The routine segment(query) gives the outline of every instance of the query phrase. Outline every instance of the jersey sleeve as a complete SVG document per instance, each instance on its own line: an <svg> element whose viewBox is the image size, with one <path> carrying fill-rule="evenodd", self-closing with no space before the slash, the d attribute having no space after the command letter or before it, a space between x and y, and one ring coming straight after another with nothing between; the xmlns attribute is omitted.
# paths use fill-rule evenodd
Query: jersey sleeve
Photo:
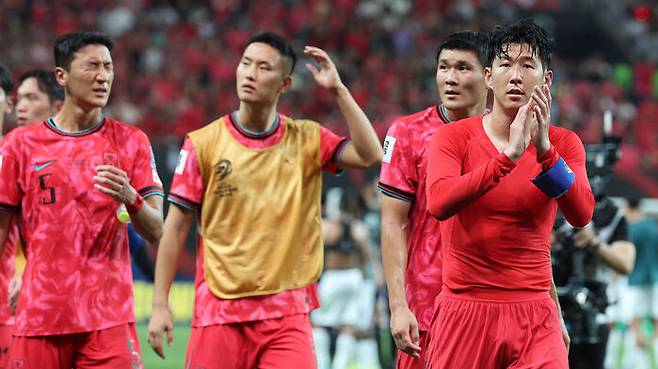
<svg viewBox="0 0 658 369"><path fill-rule="evenodd" d="M502 178L512 171L516 165L512 160L503 153L493 157L483 165L467 173L462 173L463 152L467 144L463 136L466 132L458 131L449 125L438 127L431 140L427 174L427 185L426 190L429 213L442 220L448 219L463 207L485 194L499 183Z"/></svg>
<svg viewBox="0 0 658 369"><path fill-rule="evenodd" d="M5 137L4 141L0 143L0 211L4 212L13 213L17 213L22 199L21 191L18 184L20 176L20 159L18 153L17 140L13 132Z"/></svg>
<svg viewBox="0 0 658 369"><path fill-rule="evenodd" d="M142 197L146 198L155 195L164 196L162 184L158 174L154 154L147 136L142 132L140 132L138 146L136 152L136 157L134 163L133 177L131 179L131 183L132 185Z"/></svg>
<svg viewBox="0 0 658 369"><path fill-rule="evenodd" d="M413 202L415 198L417 189L418 178L416 161L413 150L414 146L410 139L406 126L399 122L395 122L389 129L385 138L383 148L384 153L381 166L378 187L381 192L388 196L409 202Z"/></svg>
<svg viewBox="0 0 658 369"><path fill-rule="evenodd" d="M349 138L339 136L330 130L320 125L320 139L321 163L324 170L333 173L340 173L341 171L338 165L342 157L342 155L345 149L350 142Z"/></svg>
<svg viewBox="0 0 658 369"><path fill-rule="evenodd" d="M566 193L557 200L558 205L568 222L574 226L579 227L585 226L591 220L595 204L594 197L589 182L586 170L586 156L583 144L577 135L573 132L567 131L565 135L555 143L555 149L575 175L575 181Z"/></svg>
<svg viewBox="0 0 658 369"><path fill-rule="evenodd" d="M203 199L204 189L203 181L195 148L188 136L185 141L179 155L178 162L175 170L169 195L168 201L189 210L199 210Z"/></svg>

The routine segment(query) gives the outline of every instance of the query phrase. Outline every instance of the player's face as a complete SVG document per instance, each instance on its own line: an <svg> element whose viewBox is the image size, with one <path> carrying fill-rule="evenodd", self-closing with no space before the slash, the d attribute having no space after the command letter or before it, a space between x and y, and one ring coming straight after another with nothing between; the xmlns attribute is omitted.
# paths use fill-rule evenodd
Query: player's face
<svg viewBox="0 0 658 369"><path fill-rule="evenodd" d="M100 108L105 106L109 98L114 75L113 63L109 49L105 45L93 44L81 48L75 53L68 72L58 66L56 73L58 80L65 88L67 95L75 100L77 105L87 108Z"/></svg>
<svg viewBox="0 0 658 369"><path fill-rule="evenodd" d="M530 98L535 86L550 85L552 81L552 71L545 70L537 53L533 53L532 49L527 45L523 44L508 44L507 57L497 57L494 59L491 67L485 68L485 77L488 88L493 89L494 101L494 105L499 105L506 110L517 110L526 103Z"/></svg>
<svg viewBox="0 0 658 369"><path fill-rule="evenodd" d="M487 95L487 89L484 78L484 68L473 51L443 49L439 55L436 76L436 81L441 101L448 109L454 110L467 109L476 105L486 99Z"/></svg>
<svg viewBox="0 0 658 369"><path fill-rule="evenodd" d="M254 42L250 44L245 50L236 71L236 75L237 93L240 101L252 103L274 103L280 93L284 92L289 88L292 78L288 75L287 66L278 50L265 43Z"/></svg>
<svg viewBox="0 0 658 369"><path fill-rule="evenodd" d="M51 104L49 96L39 88L36 78L31 77L24 80L17 89L16 114L17 120L16 122L19 127L31 123L45 120L56 113L53 103Z"/></svg>

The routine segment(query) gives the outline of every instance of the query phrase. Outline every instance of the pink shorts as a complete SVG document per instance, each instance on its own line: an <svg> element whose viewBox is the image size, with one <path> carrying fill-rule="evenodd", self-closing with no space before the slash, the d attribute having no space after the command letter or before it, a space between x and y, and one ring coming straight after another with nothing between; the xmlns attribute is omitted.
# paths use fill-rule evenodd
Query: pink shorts
<svg viewBox="0 0 658 369"><path fill-rule="evenodd" d="M485 301L460 296L443 291L437 300L438 304L430 331L431 339L429 346L428 359L430 369L512 369L523 368L568 369L567 351L563 340L556 306L547 293L533 298L514 302Z"/></svg>
<svg viewBox="0 0 658 369"><path fill-rule="evenodd" d="M90 332L45 336L14 336L12 345L9 368L14 369L69 369L73 367L77 369L93 368L112 369L143 369L142 355L140 350L134 323L127 323L114 327Z"/></svg>
<svg viewBox="0 0 658 369"><path fill-rule="evenodd" d="M248 368L271 369L287 368L304 369L315 369L316 365L311 326L308 314L299 314L281 318L242 323L215 325L204 327L192 328L191 334L188 346L185 368L196 369L241 369Z"/></svg>
<svg viewBox="0 0 658 369"><path fill-rule="evenodd" d="M419 331L419 346L421 347L420 356L418 359L398 350L397 355L396 364L395 369L426 369L427 357L428 357L427 352L429 340L429 335L424 331Z"/></svg>

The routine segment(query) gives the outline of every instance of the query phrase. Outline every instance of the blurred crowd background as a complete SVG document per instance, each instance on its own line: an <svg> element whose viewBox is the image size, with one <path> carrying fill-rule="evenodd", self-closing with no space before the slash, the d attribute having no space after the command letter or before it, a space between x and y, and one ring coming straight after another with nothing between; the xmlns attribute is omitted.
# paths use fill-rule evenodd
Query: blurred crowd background
<svg viewBox="0 0 658 369"><path fill-rule="evenodd" d="M184 134L236 108L234 73L243 45L250 36L260 30L274 30L292 38L298 50L308 43L327 49L335 59L343 78L382 136L394 118L420 109L438 100L434 79L436 46L447 34L464 29L488 31L497 24L531 15L555 35L557 46L554 68L556 76L554 89L553 122L574 129L587 144L601 140L603 111L613 110L614 133L624 137L624 157L618 169L624 179L643 193L658 197L658 123L658 33L655 1L624 0L500 0L313 0L253 1L223 0L196 1L186 0L3 0L0 15L0 54L3 60L16 74L33 67L52 68L52 43L57 34L80 29L100 30L112 36L116 43L114 52L116 79L107 114L138 126L147 132L156 145L179 145ZM315 84L301 61L295 71L293 89L281 102L281 112L292 116L312 118L340 132L345 130L339 114L330 96Z"/></svg>
<svg viewBox="0 0 658 369"><path fill-rule="evenodd" d="M142 128L151 138L165 186L169 184L184 134L238 108L235 90L235 70L246 40L259 30L275 31L291 38L298 52L307 44L325 48L335 60L342 77L382 138L394 119L438 102L435 79L437 45L449 34L464 29L488 31L497 25L530 15L556 37L557 50L554 55L553 123L576 131L586 145L601 142L604 132L603 118L606 111L612 112L612 135L622 136L621 156L607 192L616 196L636 195L658 198L658 5L656 1L624 0L285 0L277 1L261 0L0 0L0 60L16 75L35 67L53 69L52 44L58 34L82 29L106 32L115 42L113 53L116 75L111 98L105 114ZM347 132L332 97L316 85L304 66L303 57L294 72L293 89L280 100L281 114L313 119L342 134ZM361 197L358 218L369 228L369 243L374 256L369 262L379 260L379 211L375 169L365 173L351 173L340 178L326 177L326 219L340 219L340 188L355 186ZM388 326L382 280L373 271L378 267L364 263L367 278L379 287L372 321L382 328ZM179 320L189 317L193 292L188 288L174 289L172 296L186 304L176 307ZM137 289L137 315L144 319L148 316L150 292L147 284ZM181 265L181 279L190 278L194 271L194 252L192 241ZM14 128L11 119L6 129Z"/></svg>

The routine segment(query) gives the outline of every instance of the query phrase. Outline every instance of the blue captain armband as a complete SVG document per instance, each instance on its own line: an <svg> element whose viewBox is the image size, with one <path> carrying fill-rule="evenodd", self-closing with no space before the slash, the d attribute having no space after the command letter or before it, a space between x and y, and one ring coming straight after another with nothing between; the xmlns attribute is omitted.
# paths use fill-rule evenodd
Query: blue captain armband
<svg viewBox="0 0 658 369"><path fill-rule="evenodd" d="M532 179L531 182L541 190L546 195L553 198L558 198L567 192L574 182L575 180L575 175L561 156L558 161L548 170L539 174L536 178Z"/></svg>

